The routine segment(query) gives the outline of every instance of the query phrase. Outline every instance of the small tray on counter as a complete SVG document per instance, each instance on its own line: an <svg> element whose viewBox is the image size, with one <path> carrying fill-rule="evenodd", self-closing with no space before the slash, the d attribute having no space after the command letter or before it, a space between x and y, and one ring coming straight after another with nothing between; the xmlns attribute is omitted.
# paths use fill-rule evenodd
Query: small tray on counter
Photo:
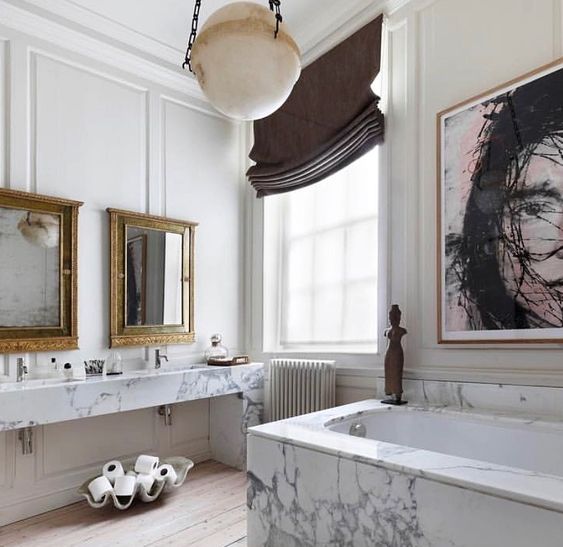
<svg viewBox="0 0 563 547"><path fill-rule="evenodd" d="M249 364L250 362L249 356L243 355L239 356L235 356L231 358L222 358L216 359L212 358L208 359L207 364L210 366L233 366L240 365Z"/></svg>

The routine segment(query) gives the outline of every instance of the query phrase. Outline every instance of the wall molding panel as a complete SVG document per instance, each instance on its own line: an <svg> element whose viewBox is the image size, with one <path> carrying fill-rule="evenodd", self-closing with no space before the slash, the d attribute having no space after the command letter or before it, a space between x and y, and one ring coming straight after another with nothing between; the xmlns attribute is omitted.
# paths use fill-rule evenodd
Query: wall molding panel
<svg viewBox="0 0 563 547"><path fill-rule="evenodd" d="M140 78L146 79L173 90L195 100L195 104L208 112L215 113L214 109L207 102L194 78L185 74L179 69L175 70L140 57L106 42L92 37L69 27L15 6L5 0L0 0L0 29L4 27L15 30L86 57L111 66Z"/></svg>
<svg viewBox="0 0 563 547"><path fill-rule="evenodd" d="M183 59L184 51L175 48L143 34L128 26L104 16L68 0L27 0L28 3L57 16L66 19L68 23L77 25L77 31L81 27L86 28L103 36L111 38L175 66L178 65L178 60ZM188 8L186 17L192 15Z"/></svg>
<svg viewBox="0 0 563 547"><path fill-rule="evenodd" d="M0 36L0 74L1 78L0 83L0 170L1 186L6 186L9 168L9 119L8 115L9 111L9 40L5 39Z"/></svg>
<svg viewBox="0 0 563 547"><path fill-rule="evenodd" d="M9 132L9 111L10 107L9 100L9 85L10 81L9 64L9 40L0 36L0 187L9 187L9 163L10 159ZM10 369L8 355L2 355L0 358L0 379L8 377Z"/></svg>
<svg viewBox="0 0 563 547"><path fill-rule="evenodd" d="M393 194L399 202L397 210L405 223L406 239L393 251L402 255L392 267L394 275L400 274L400 265L408 271L406 281L405 324L410 333L406 338L406 376L411 378L533 385L563 386L562 345L501 347L488 345L470 348L463 345L447 348L438 345L436 341L436 271L435 267L436 239L436 224L435 115L440 110L548 62L560 55L563 24L560 0L540 0L532 6L523 0L501 0L493 6L485 0L468 4L460 0L413 0L390 15L387 25L392 44L402 23L406 24L407 55L390 59L391 79L398 72L404 74L407 82L407 116L390 120L392 140L397 124L403 125L402 158L391 159L392 184L405 185L405 191ZM490 21L483 27L478 44L470 40L470 32L483 10L487 10ZM402 85L392 90L398 101L404 98ZM396 217L394 227L400 227L400 220Z"/></svg>
<svg viewBox="0 0 563 547"><path fill-rule="evenodd" d="M49 367L51 357L80 366L82 360L107 356L109 328L109 239L106 206L165 215L167 196L170 210L179 218L195 217L200 222L196 242L198 280L196 310L197 343L162 348L174 360L184 363L200 363L210 335L220 329L237 345L241 331L233 287L238 286L241 268L239 223L244 208L232 195L238 192L242 180L234 159L241 147L239 125L226 120L205 102L194 80L186 75L17 6L6 0L0 2L0 186L85 201L79 216L79 351L21 355L33 372L36 367ZM0 525L79 500L75 489L110 459L133 457L145 451L165 456L184 455L198 461L209 459L209 405L204 402L173 409L177 418L172 428L165 427L156 409L81 420L34 429L34 453L24 457L15 433L0 435ZM153 348L120 348L125 365L137 368L154 366ZM226 241L230 249L226 255L232 267L222 271L221 281L205 285L215 267L215 242ZM16 355L0 355L0 380L15 379ZM174 132L167 131L165 110L173 108L167 119ZM215 208L210 207L210 195L215 200ZM172 171L165 158L173 160Z"/></svg>

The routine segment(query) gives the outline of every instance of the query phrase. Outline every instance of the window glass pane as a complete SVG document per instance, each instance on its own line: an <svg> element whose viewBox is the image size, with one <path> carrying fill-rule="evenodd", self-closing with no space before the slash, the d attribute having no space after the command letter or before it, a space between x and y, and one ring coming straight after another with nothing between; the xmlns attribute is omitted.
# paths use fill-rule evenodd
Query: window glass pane
<svg viewBox="0 0 563 547"><path fill-rule="evenodd" d="M377 154L373 153L364 156L355 162L349 167L350 171L347 182L349 199L348 202L348 213L350 219L357 218L376 217L378 210L378 167Z"/></svg>
<svg viewBox="0 0 563 547"><path fill-rule="evenodd" d="M343 310L342 291L341 285L335 285L317 289L314 302L313 328L314 341L330 343L340 341L342 334L342 314Z"/></svg>
<svg viewBox="0 0 563 547"><path fill-rule="evenodd" d="M282 337L285 341L293 343L307 343L311 341L313 336L312 329L312 294L307 291L295 291L287 294L287 300L281 305L286 307L282 316L285 323L285 333L282 333Z"/></svg>
<svg viewBox="0 0 563 547"><path fill-rule="evenodd" d="M287 208L288 212L286 219L288 236L291 238L305 234L311 233L314 227L314 211L315 187L311 186L279 197L279 199L283 199L287 200L288 206Z"/></svg>
<svg viewBox="0 0 563 547"><path fill-rule="evenodd" d="M350 226L347 231L346 266L346 276L347 280L354 280L363 279L376 276L378 267L377 260L378 253L377 252L378 243L377 238L377 220L369 220Z"/></svg>
<svg viewBox="0 0 563 547"><path fill-rule="evenodd" d="M316 229L322 229L342 224L346 218L346 179L345 172L342 171L323 181L314 185L315 193Z"/></svg>
<svg viewBox="0 0 563 547"><path fill-rule="evenodd" d="M287 275L287 288L290 292L294 290L312 286L313 282L313 238L296 240L289 244L288 254Z"/></svg>
<svg viewBox="0 0 563 547"><path fill-rule="evenodd" d="M344 316L344 323L342 339L348 342L375 342L377 338L377 285L373 279L372 281L355 283L348 285L346 291L346 304Z"/></svg>
<svg viewBox="0 0 563 547"><path fill-rule="evenodd" d="M273 306L280 321L281 345L302 346L312 345L320 350L324 346L364 344L376 344L378 337L377 313L378 245L378 169L377 152L365 156L326 180L282 196L270 198L278 200L277 218L281 229L281 242L266 242L276 244L281 243L278 287L281 293L276 301L282 309Z"/></svg>
<svg viewBox="0 0 563 547"><path fill-rule="evenodd" d="M343 279L344 261L344 230L332 230L317 236L315 243L315 271L314 269L315 285L322 286L328 284L341 283Z"/></svg>

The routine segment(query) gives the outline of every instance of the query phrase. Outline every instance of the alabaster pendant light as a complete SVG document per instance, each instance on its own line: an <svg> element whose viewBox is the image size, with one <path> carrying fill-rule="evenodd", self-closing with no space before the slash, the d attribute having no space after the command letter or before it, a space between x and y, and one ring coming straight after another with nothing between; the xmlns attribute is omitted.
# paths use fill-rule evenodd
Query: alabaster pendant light
<svg viewBox="0 0 563 547"><path fill-rule="evenodd" d="M266 117L280 108L287 99L299 77L301 69L299 48L284 28L280 11L280 0L270 0L270 9L253 2L235 2L222 7L210 16L197 34L197 26L201 0L196 0L192 28L184 65L195 74L203 92L213 106L228 117L239 120L256 120Z"/></svg>
<svg viewBox="0 0 563 547"><path fill-rule="evenodd" d="M53 248L59 246L59 217L49 214L28 212L25 216L22 217L18 223L17 227L24 238L32 245L44 248Z"/></svg>

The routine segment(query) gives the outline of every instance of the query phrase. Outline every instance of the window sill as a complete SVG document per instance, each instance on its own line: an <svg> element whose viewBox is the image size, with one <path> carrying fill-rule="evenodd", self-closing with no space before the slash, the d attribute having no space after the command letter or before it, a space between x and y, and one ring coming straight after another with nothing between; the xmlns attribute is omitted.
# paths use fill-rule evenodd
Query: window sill
<svg viewBox="0 0 563 547"><path fill-rule="evenodd" d="M301 355L306 354L311 354L315 355L322 354L329 354L334 355L341 354L375 356L380 355L376 346L364 346L360 347L356 346L337 346L329 347L325 346L321 347L309 346L296 346L292 347L281 347L276 349L264 350L264 353L274 354L297 354Z"/></svg>

